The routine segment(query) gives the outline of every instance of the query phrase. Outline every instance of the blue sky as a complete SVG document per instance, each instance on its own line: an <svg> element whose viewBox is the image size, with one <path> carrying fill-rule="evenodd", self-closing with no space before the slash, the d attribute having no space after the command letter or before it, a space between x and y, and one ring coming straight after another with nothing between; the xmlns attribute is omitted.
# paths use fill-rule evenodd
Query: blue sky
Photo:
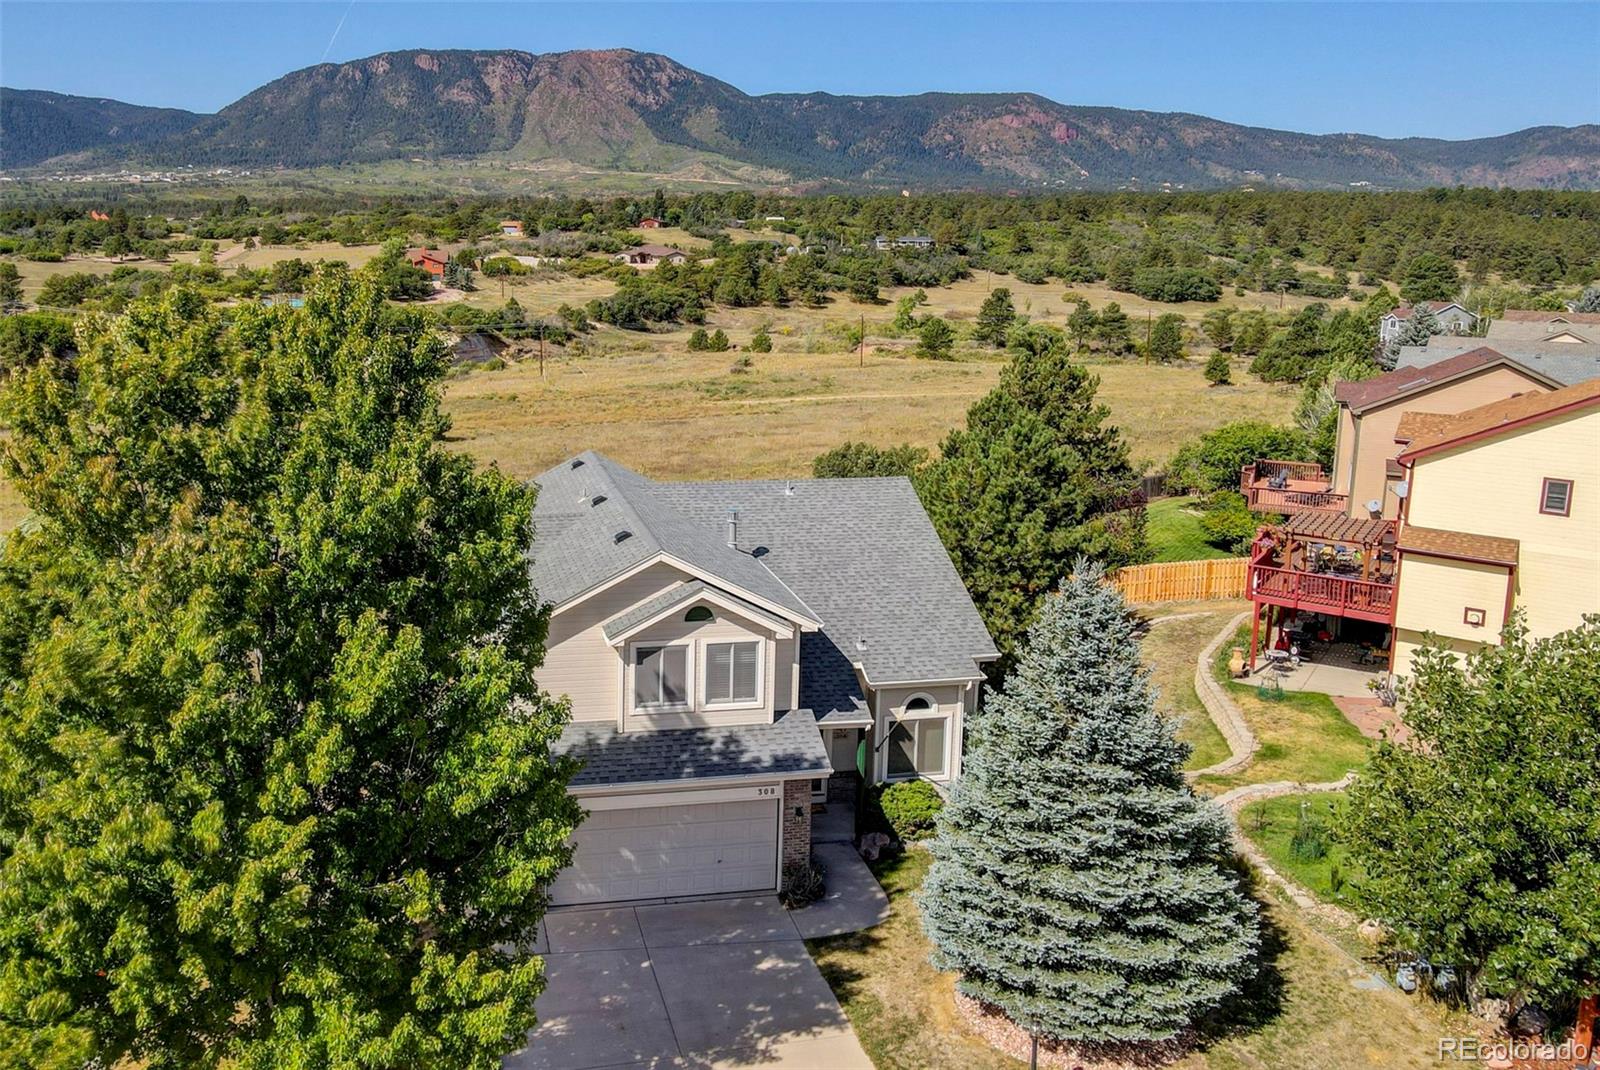
<svg viewBox="0 0 1600 1070"><path fill-rule="evenodd" d="M908 93L922 91L1033 91L1065 103L1186 111L1242 123L1314 132L1355 131L1390 136L1482 137L1534 125L1600 123L1600 0L1578 3L945 3L601 3L347 2L29 3L0 0L0 83L212 111L291 69L401 48L519 48L534 52L621 46L660 52L750 92Z"/></svg>

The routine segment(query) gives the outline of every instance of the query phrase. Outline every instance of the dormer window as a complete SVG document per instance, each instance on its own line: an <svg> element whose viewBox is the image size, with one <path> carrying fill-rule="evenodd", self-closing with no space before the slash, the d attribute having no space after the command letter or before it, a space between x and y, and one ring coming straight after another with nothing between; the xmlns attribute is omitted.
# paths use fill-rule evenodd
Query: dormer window
<svg viewBox="0 0 1600 1070"><path fill-rule="evenodd" d="M1545 478L1543 482L1540 512L1547 515L1570 516L1573 481L1559 479Z"/></svg>

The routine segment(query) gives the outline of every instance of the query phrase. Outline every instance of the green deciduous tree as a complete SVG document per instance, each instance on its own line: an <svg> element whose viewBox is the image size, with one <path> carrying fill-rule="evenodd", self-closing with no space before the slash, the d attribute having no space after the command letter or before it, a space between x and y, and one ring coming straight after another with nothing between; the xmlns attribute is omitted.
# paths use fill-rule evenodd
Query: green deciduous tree
<svg viewBox="0 0 1600 1070"><path fill-rule="evenodd" d="M959 972L958 990L998 1009L1032 1035L1085 1045L1114 1045L1171 1039L1220 1006L1252 976L1260 935L1256 908L1232 867L1229 823L1220 808L1193 795L1181 771L1188 751L1155 707L1134 618L1095 565L1079 560L1059 592L1045 598L1002 690L990 695L971 724L964 768L932 843L933 863L918 899L938 965Z"/></svg>
<svg viewBox="0 0 1600 1070"><path fill-rule="evenodd" d="M1304 433L1295 428L1277 426L1258 421L1238 421L1219 427L1182 446L1169 462L1166 475L1169 485L1202 494L1239 486L1240 467L1257 459L1310 460L1310 446Z"/></svg>
<svg viewBox="0 0 1600 1070"><path fill-rule="evenodd" d="M1548 1005L1598 991L1600 956L1600 754L1600 615L1589 615L1577 629L1533 642L1519 619L1510 624L1499 645L1488 645L1465 659L1437 648L1421 651L1403 696L1409 738L1405 743L1381 742L1351 793L1338 831L1366 875L1361 894L1364 908L1392 928L1401 944L1460 971L1473 997L1524 994Z"/></svg>
<svg viewBox="0 0 1600 1070"><path fill-rule="evenodd" d="M1012 325L1017 320L1010 290L1006 288L995 288L983 302L977 315L973 333L974 338L1002 348L1006 343L1006 337Z"/></svg>
<svg viewBox="0 0 1600 1070"><path fill-rule="evenodd" d="M940 458L924 469L917 482L924 505L1002 652L1008 652L1025 631L1039 599L1052 589L1077 555L1085 554L1110 566L1136 562L1145 557L1144 510L1137 498L1138 478L1119 430L1107 424L1108 409L1096 401L1097 378L1070 360L1067 344L1057 332L1057 344L1017 350L996 387L968 410L966 426L945 438Z"/></svg>
<svg viewBox="0 0 1600 1070"><path fill-rule="evenodd" d="M537 922L579 813L564 789L571 768L548 751L568 712L535 687L548 618L527 578L532 491L443 447L438 384L448 364L445 343L418 314L385 305L381 273L324 268L301 310L243 305L225 316L185 289L82 324L77 359L38 358L0 390L5 473L38 521L8 536L0 553L0 896L0 1064L59 1067L495 1066L531 1025L543 964L517 945Z"/></svg>

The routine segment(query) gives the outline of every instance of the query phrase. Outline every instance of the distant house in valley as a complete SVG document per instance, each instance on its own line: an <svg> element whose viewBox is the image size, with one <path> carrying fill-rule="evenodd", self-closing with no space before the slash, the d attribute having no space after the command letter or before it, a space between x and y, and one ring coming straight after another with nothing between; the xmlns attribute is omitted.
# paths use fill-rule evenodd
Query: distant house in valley
<svg viewBox="0 0 1600 1070"><path fill-rule="evenodd" d="M661 219L647 216L640 220L638 226L642 229L658 229L666 225Z"/></svg>
<svg viewBox="0 0 1600 1070"><path fill-rule="evenodd" d="M887 251L898 248L919 249L931 249L935 241L930 237L919 235L904 235L892 238L883 235L879 235L874 238L872 245L876 251Z"/></svg>
<svg viewBox="0 0 1600 1070"><path fill-rule="evenodd" d="M522 223L516 220L502 220L499 225L502 236L509 237L520 238L524 237L524 231Z"/></svg>
<svg viewBox="0 0 1600 1070"><path fill-rule="evenodd" d="M89 211L89 218L93 221L110 221L109 214L96 210Z"/></svg>
<svg viewBox="0 0 1600 1070"><path fill-rule="evenodd" d="M1477 316L1456 302L1431 301L1422 303L1432 311L1444 334L1453 335L1469 335L1477 325ZM1398 337L1406 321L1410 320L1415 307L1406 306L1392 310L1381 319L1379 325L1379 340L1386 345Z"/></svg>
<svg viewBox="0 0 1600 1070"><path fill-rule="evenodd" d="M612 258L618 262L638 266L653 266L661 262L682 263L688 260L688 256L680 250L662 245L646 244L629 249L617 254Z"/></svg>
<svg viewBox="0 0 1600 1070"><path fill-rule="evenodd" d="M437 278L443 278L448 259L447 255L437 250L419 249L412 249L407 252L406 257L408 262L414 266L422 269Z"/></svg>

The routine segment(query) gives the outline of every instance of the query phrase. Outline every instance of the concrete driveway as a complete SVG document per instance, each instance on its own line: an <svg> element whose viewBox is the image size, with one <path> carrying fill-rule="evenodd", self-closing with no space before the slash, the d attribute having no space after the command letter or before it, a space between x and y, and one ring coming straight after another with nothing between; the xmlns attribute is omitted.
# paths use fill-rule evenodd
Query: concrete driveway
<svg viewBox="0 0 1600 1070"><path fill-rule="evenodd" d="M544 920L540 951L545 954L549 986L536 1005L540 1023L524 1048L503 1060L505 1070L649 1070L749 1067L872 1070L869 1062L837 1001L804 947L798 928L773 896L551 913Z"/></svg>

